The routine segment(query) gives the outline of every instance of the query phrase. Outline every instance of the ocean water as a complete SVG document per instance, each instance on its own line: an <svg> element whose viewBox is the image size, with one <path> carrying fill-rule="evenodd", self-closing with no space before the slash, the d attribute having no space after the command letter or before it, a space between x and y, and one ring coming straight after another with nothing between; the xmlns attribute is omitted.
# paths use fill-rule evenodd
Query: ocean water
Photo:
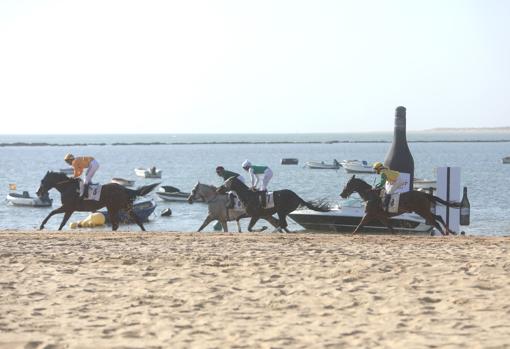
<svg viewBox="0 0 510 349"><path fill-rule="evenodd" d="M90 145L14 146L0 146L0 197L4 198L9 191L9 183L16 183L18 191L26 190L34 194L47 170L67 167L62 158L70 151L76 155L92 155L100 162L100 168L95 177L95 181L108 182L113 176L136 180L136 185L140 186L155 181L134 176L134 168L156 166L163 170L162 184L171 185L188 192L199 181L206 184L221 185L221 180L215 173L215 166L222 165L227 169L242 173L241 164L244 159L251 159L252 163L268 165L273 169L274 175L269 189L291 189L307 200L325 198L334 203L340 203L339 193L350 176L343 170L312 170L302 167L306 161L319 160L329 162L346 159L362 159L371 162L383 160L390 145L392 134L388 132L359 134L233 135L0 135L0 143L36 143L67 144L86 143ZM433 178L437 166L458 166L462 168L461 178L463 186L467 186L471 209L471 225L463 230L472 235L510 235L509 193L510 165L501 164L501 158L510 155L510 133L482 133L408 132L409 145L415 161L415 178ZM149 231L196 231L207 214L207 205L168 202L160 201L155 194L150 194L157 202L156 214L146 226ZM0 208L0 229L35 229L52 208L31 208L10 206L5 202ZM56 215L46 225L46 229L57 229L63 215ZM280 158L299 158L299 166L280 165ZM54 199L53 209L59 206L60 198L58 191L52 190L49 195ZM150 143L154 142L166 143L157 145L111 145L115 143ZM172 217L161 217L157 214L165 208L172 208ZM77 221L85 217L86 213L74 213L69 222ZM374 175L364 175L364 179L373 184L378 178ZM122 230L137 231L137 225L126 225ZM229 223L229 231L236 231L236 223ZM300 226L292 222L291 229L300 230ZM204 231L213 231L212 222ZM241 226L246 230L247 220Z"/></svg>

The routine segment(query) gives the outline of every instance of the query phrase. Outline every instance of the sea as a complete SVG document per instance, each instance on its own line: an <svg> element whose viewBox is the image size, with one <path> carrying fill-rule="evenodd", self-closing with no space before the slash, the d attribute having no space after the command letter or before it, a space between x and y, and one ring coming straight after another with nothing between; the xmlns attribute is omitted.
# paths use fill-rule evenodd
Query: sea
<svg viewBox="0 0 510 349"><path fill-rule="evenodd" d="M41 180L48 170L58 170L67 166L63 159L66 154L93 156L99 161L100 167L94 178L96 182L107 183L114 177L136 180L136 186L141 186L157 180L135 177L134 168L155 166L163 170L163 176L157 182L179 188L182 192L189 192L197 182L219 186L222 182L215 172L216 166L221 165L227 169L243 174L241 163L246 159L257 165L266 165L272 168L274 175L269 186L270 190L291 189L306 200L326 200L333 204L341 204L340 192L351 175L342 170L312 170L302 166L308 161L323 161L331 164L333 160L358 159L370 162L383 161L393 139L393 132L368 133L267 134L108 134L86 135L0 135L0 197L4 199L9 192L11 184L15 184L17 192L26 191L35 196ZM510 165L502 163L501 158L510 155L510 132L407 131L407 140L414 159L416 178L434 179L436 174L436 168L442 166L461 167L461 185L468 187L468 196L471 206L471 224L463 229L468 235L499 236L510 235ZM147 196L157 202L157 208L145 228L150 231L168 231L195 232L207 215L207 205L198 203L193 204L162 201L153 193ZM46 215L60 204L60 194L52 189L49 196L54 199L53 207L35 208L13 206L6 201L0 205L0 230L36 230ZM55 215L45 224L48 230L57 230L63 215ZM281 165L281 158L298 158L299 165ZM378 179L375 174L361 175L367 182L374 184ZM78 221L86 217L87 213L74 213L69 222ZM123 225L122 231L139 231L137 225ZM290 222L290 230L299 231L303 230L296 222ZM173 215L164 218L160 212L169 207ZM235 222L230 222L228 231L238 231ZM244 220L241 226L245 232L249 220ZM203 231L214 231L214 222ZM72 231L67 225L64 230ZM256 226L268 225L262 222Z"/></svg>

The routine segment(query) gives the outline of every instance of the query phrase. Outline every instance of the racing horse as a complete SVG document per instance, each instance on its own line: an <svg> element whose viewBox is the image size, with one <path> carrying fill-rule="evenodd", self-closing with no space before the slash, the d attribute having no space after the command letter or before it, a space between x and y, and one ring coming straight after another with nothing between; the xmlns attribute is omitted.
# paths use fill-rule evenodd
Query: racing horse
<svg viewBox="0 0 510 349"><path fill-rule="evenodd" d="M222 225L224 232L228 232L227 221L231 221L235 220L238 228L238 232L241 232L240 219L249 217L244 209L240 210L227 208L229 198L227 194L221 194L216 191L216 187L211 185L203 184L199 182L193 188L187 200L190 204L200 199L208 204L208 213L202 225L199 227L198 232L205 228L211 221L218 220ZM278 222L272 215L262 217L275 227L278 225ZM261 231L266 229L264 226Z"/></svg>
<svg viewBox="0 0 510 349"><path fill-rule="evenodd" d="M69 177L63 173L48 171L41 181L40 186L37 192L38 197L46 196L50 189L54 188L61 193L62 206L50 212L40 225L39 230L42 230L49 219L55 214L64 213L64 216L58 230L62 230L74 211L89 212L93 212L101 208L106 207L108 211L113 231L117 231L119 224L118 214L120 210L125 210L133 221L137 223L140 228L145 231L143 224L133 211L133 202L137 196L144 196L154 189L160 183L156 183L141 187L135 190L128 189L116 183L109 183L102 186L100 197L98 201L92 200L81 200L79 197L79 179Z"/></svg>
<svg viewBox="0 0 510 349"><path fill-rule="evenodd" d="M437 203L451 207L460 208L460 203L446 201L436 196L420 191L414 190L400 193L398 212L394 213L387 212L383 209L379 193L379 189L373 189L371 185L353 175L348 181L340 195L342 198L346 198L356 191L366 203L365 213L360 222L353 232L357 233L362 226L367 224L372 220L377 219L382 223L386 225L391 232L393 232L393 228L390 223L390 217L396 216L408 212L414 212L422 217L427 223L440 231L442 235L456 234L449 229L440 215L432 214L431 207ZM441 224L445 228L442 230Z"/></svg>
<svg viewBox="0 0 510 349"><path fill-rule="evenodd" d="M330 211L326 204L317 206L304 200L291 190L287 189L273 191L274 207L266 208L262 207L260 203L260 192L255 192L251 190L243 183L235 177L231 177L226 180L223 185L218 188L219 193L230 190L235 191L240 200L246 208L246 213L252 217L248 226L249 231L259 218L277 213L278 217L278 225L275 230L289 232L287 228L288 225L286 219L287 215L301 206L305 206L313 211L325 212Z"/></svg>

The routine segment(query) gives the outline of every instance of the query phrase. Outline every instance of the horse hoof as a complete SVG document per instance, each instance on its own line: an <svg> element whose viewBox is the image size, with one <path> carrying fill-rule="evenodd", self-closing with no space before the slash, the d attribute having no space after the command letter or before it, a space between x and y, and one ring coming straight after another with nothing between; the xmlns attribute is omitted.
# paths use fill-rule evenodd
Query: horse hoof
<svg viewBox="0 0 510 349"><path fill-rule="evenodd" d="M260 230L260 232L264 231L269 228L267 226L263 226Z"/></svg>

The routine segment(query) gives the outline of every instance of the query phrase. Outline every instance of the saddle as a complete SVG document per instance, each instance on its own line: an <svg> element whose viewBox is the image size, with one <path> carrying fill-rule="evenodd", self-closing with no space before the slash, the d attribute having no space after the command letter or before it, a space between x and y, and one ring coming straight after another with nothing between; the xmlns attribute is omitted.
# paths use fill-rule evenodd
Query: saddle
<svg viewBox="0 0 510 349"><path fill-rule="evenodd" d="M258 191L256 192L257 196L257 200L260 207L260 208L264 209L273 208L274 206L274 199L273 192L262 191Z"/></svg>
<svg viewBox="0 0 510 349"><path fill-rule="evenodd" d="M390 213L398 213L399 209L399 205L400 193L395 193L397 194L391 194L387 195L384 197L384 201L382 204L382 209L387 212Z"/></svg>
<svg viewBox="0 0 510 349"><path fill-rule="evenodd" d="M102 185L97 183L90 183L88 186L87 194L86 192L85 195L84 199L86 200L90 200L99 201L100 199L101 192L102 188ZM80 180L79 185L79 193L83 192L85 186L84 182Z"/></svg>

